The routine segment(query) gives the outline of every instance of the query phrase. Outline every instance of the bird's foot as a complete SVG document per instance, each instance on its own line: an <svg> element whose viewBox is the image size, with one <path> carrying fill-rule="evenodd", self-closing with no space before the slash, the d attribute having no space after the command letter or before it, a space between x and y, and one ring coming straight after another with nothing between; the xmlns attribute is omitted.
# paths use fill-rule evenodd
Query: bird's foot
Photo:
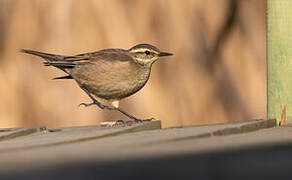
<svg viewBox="0 0 292 180"><path fill-rule="evenodd" d="M141 119L137 118L134 116L119 108L115 107L114 110L118 111L126 116L130 119L131 119L136 123L151 122L149 121L155 120L155 118L145 119Z"/></svg>
<svg viewBox="0 0 292 180"><path fill-rule="evenodd" d="M104 121L106 122L101 122L100 126L101 125L103 127L113 127L122 125L122 124L116 121Z"/></svg>
<svg viewBox="0 0 292 180"><path fill-rule="evenodd" d="M107 121L101 122L101 126L104 127L121 127L130 126L135 122L133 121L127 121L123 120L119 120L117 121Z"/></svg>
<svg viewBox="0 0 292 180"><path fill-rule="evenodd" d="M91 103L83 103L79 104L79 106L90 107L88 106L97 105L99 108L104 109L112 110L115 109L109 106L105 105L104 105L97 101L95 101Z"/></svg>
<svg viewBox="0 0 292 180"><path fill-rule="evenodd" d="M95 103L81 103L80 102L79 107L81 106L88 107L92 105L95 105Z"/></svg>
<svg viewBox="0 0 292 180"><path fill-rule="evenodd" d="M133 118L134 122L139 123L150 122L154 120L155 120L155 118L143 119Z"/></svg>
<svg viewBox="0 0 292 180"><path fill-rule="evenodd" d="M137 119L137 118L134 120L127 120L129 121L124 120L112 121L107 121L101 122L101 126L104 127L120 127L131 126L135 124L149 122L156 119L152 118L148 119Z"/></svg>

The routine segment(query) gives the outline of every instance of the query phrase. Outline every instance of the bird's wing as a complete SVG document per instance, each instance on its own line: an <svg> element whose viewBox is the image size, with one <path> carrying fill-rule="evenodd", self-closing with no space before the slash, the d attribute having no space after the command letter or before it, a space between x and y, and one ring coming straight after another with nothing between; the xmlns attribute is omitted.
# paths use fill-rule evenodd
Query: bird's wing
<svg viewBox="0 0 292 180"><path fill-rule="evenodd" d="M76 57L87 57L90 62L103 61L129 61L130 57L131 58L130 54L126 50L120 49L105 49L103 50L97 51L95 52L80 54L73 56ZM84 59L83 60L84 62Z"/></svg>

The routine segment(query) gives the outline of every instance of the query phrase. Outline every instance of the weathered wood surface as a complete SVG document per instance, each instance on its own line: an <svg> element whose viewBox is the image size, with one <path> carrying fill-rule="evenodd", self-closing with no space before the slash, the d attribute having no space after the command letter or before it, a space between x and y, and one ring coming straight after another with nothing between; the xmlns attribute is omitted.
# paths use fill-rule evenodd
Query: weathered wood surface
<svg viewBox="0 0 292 180"><path fill-rule="evenodd" d="M112 179L130 177L133 172L138 179L137 172L144 174L150 169L152 173L162 173L159 177L166 177L170 174L175 173L175 166L178 174L184 171L188 172L190 168L187 164L194 166L198 166L203 163L208 172L208 167L205 162L199 159L193 162L192 158L196 157L200 157L204 154L213 158L219 158L213 153L225 153L225 156L230 155L228 152L250 149L271 145L275 145L283 143L292 143L292 128L288 126L284 127L276 127L276 120L255 120L253 121L199 126L179 127L175 128L161 129L160 121L156 121L143 124L138 124L128 127L118 127L106 128L98 126L90 126L63 128L51 130L40 127L30 129L40 129L33 133L29 133L5 139L8 136L4 134L0 143L0 175L1 179L10 178L23 179L37 179L38 176L42 176L42 179L62 179L67 178L76 179L90 177ZM167 173L163 168L174 169ZM218 168L217 162L212 162L214 167ZM241 163L242 159L238 159L238 161L232 163ZM19 129L9 130L14 132L19 131ZM172 179L176 179L175 176L168 176ZM180 161L184 159L186 166ZM147 179L147 174L141 179ZM175 163L180 162L180 167ZM161 167L157 167L160 163Z"/></svg>
<svg viewBox="0 0 292 180"><path fill-rule="evenodd" d="M13 139L14 138L31 134L36 132L40 132L46 130L46 127L42 126L38 127L34 127L24 128L10 128L0 129L0 141L5 140Z"/></svg>
<svg viewBox="0 0 292 180"><path fill-rule="evenodd" d="M292 117L292 50L292 0L268 0L267 3L267 67L267 72L268 78L267 82L268 94L268 105L267 114L269 119L276 118L278 122L282 119L282 124L285 120L289 122L287 123L292 123L291 119Z"/></svg>

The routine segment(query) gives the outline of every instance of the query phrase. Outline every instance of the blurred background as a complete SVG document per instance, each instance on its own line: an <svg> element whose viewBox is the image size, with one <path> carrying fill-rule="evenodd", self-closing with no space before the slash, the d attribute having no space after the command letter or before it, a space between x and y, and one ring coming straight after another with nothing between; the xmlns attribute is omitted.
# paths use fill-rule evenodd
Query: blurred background
<svg viewBox="0 0 292 180"><path fill-rule="evenodd" d="M150 80L144 88L134 95L121 101L121 107L131 113L142 118L154 117L162 120L163 127L205 124L248 120L266 117L266 81L265 46L265 0L140 0L90 0L86 1L70 0L33 0L29 1L15 0L0 0L0 128L43 125L50 127L56 127L98 124L102 121L111 121L126 118L122 115L93 107L77 107L82 102L91 102L86 94L71 80L50 80L64 73L52 67L44 67L40 58L22 54L18 51L23 48L59 54L68 55L94 51L106 48L122 48L127 49L139 43L147 43L155 45L161 50L174 53L172 57L162 59L154 64Z"/></svg>

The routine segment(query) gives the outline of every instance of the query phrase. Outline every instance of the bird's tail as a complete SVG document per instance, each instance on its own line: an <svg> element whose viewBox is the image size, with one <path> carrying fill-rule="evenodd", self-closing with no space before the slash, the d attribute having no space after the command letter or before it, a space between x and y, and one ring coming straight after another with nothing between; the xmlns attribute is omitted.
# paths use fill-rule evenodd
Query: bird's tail
<svg viewBox="0 0 292 180"><path fill-rule="evenodd" d="M60 68L71 68L75 66L76 64L75 65L74 61L78 61L73 59L74 58L77 56L67 56L52 54L36 51L32 50L28 50L22 49L21 52L37 56L41 57L47 61L43 63L46 66L54 66ZM68 61L70 58L74 60Z"/></svg>
<svg viewBox="0 0 292 180"><path fill-rule="evenodd" d="M47 61L51 61L60 60L64 59L64 57L59 55L51 54L37 51L31 50L22 49L21 52L37 56L44 58Z"/></svg>
<svg viewBox="0 0 292 180"><path fill-rule="evenodd" d="M45 66L53 66L58 68L62 70L67 73L68 73L66 69L67 68L71 68L75 66L74 62L67 61L64 59L71 56L65 56L52 54L36 51L32 50L28 50L22 49L21 52L37 56L41 57L46 60L44 63ZM68 76L64 76L55 78L53 79L72 79L72 76L70 75L66 75Z"/></svg>
<svg viewBox="0 0 292 180"><path fill-rule="evenodd" d="M76 58L78 56L67 56L52 54L36 51L32 50L28 50L22 49L21 52L37 56L41 57L46 60L44 63L45 66L53 66L61 69L64 70L64 68L72 68L76 65L75 61L79 61L79 59L75 60ZM74 60L69 61L67 60L71 58ZM75 59L73 59L74 57Z"/></svg>

